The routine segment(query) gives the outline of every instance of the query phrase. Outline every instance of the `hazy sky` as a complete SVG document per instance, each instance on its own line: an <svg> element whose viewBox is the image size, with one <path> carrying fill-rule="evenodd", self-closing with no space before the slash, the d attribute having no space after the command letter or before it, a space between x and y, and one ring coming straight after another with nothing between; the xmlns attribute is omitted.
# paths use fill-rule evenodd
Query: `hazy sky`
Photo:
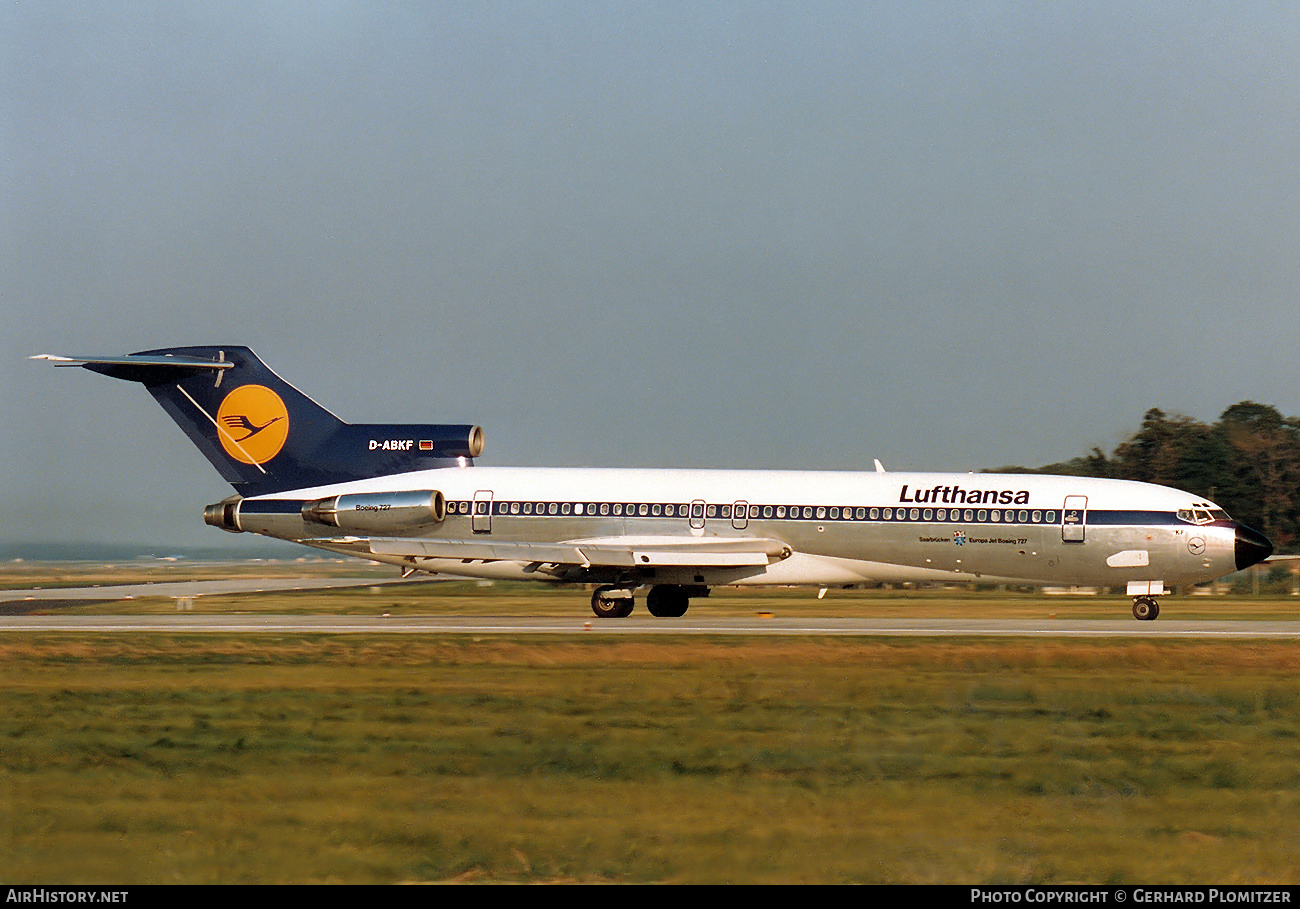
<svg viewBox="0 0 1300 909"><path fill-rule="evenodd" d="M201 508L231 491L139 386L28 361L31 353L117 353L182 344L246 344L300 388L348 421L479 422L488 433L484 464L765 467L955 469L1044 464L1117 445L1153 405L1208 421L1244 398L1300 415L1300 9L1293 3L654 2L72 3L7 2L0 11L0 286L6 318L0 341L0 541L110 539L217 545L234 539L202 524Z"/></svg>

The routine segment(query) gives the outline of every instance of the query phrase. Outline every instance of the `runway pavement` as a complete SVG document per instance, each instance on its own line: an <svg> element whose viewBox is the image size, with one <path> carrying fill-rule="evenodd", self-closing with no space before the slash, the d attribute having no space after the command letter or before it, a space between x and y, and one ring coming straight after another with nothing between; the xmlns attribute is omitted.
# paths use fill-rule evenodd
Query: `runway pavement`
<svg viewBox="0 0 1300 909"><path fill-rule="evenodd" d="M498 617L248 615L233 614L121 615L107 616L51 615L0 616L0 633L32 632L210 634L408 634L503 635L642 635L971 637L1227 639L1300 640L1300 621L1173 621L1025 619L884 619L828 617L711 617L702 609L699 615L673 619L658 619L648 616L601 620L593 617Z"/></svg>
<svg viewBox="0 0 1300 909"><path fill-rule="evenodd" d="M1252 620L1193 620L1159 619L1145 623L1123 615L1112 619L1028 618L882 618L829 616L711 615L706 604L681 618L655 618L642 612L623 619L600 619L576 609L574 616L497 616L281 615L186 612L171 614L72 615L55 610L90 602L121 601L128 610L131 599L147 597L185 598L275 590L300 590L429 583L431 579L307 578L251 578L86 587L0 590L0 632L72 632L102 634L150 632L174 634L444 634L469 635L643 635L973 637L1225 639L1300 639L1300 621Z"/></svg>

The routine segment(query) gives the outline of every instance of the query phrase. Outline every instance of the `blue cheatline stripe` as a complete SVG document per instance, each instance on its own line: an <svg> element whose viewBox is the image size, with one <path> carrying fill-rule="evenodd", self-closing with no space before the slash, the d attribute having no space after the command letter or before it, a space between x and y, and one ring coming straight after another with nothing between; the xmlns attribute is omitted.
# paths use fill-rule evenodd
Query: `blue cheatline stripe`
<svg viewBox="0 0 1300 909"><path fill-rule="evenodd" d="M750 521L812 521L842 523L917 524L1056 525L1061 509L920 508L889 506L761 505L751 504L742 519ZM690 503L597 502L496 500L492 504L493 516L528 518L549 517L683 519L690 517ZM1143 526L1188 524L1170 512L1130 510L1097 510L1086 512L1086 524L1097 526ZM242 515L297 515L305 503L295 499L245 499L240 506ZM731 520L731 503L705 505L707 520ZM469 516L474 504L469 500L448 501L448 513Z"/></svg>

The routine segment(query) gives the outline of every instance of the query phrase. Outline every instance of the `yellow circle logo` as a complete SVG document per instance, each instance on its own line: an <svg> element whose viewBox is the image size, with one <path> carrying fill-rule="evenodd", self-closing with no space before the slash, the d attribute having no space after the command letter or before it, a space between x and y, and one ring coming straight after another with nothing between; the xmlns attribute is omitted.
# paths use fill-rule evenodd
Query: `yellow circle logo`
<svg viewBox="0 0 1300 909"><path fill-rule="evenodd" d="M236 388L225 397L217 413L218 435L223 449L233 458L245 464L262 464L274 458L281 450L287 438L289 426L287 410L279 396L264 386L250 384Z"/></svg>

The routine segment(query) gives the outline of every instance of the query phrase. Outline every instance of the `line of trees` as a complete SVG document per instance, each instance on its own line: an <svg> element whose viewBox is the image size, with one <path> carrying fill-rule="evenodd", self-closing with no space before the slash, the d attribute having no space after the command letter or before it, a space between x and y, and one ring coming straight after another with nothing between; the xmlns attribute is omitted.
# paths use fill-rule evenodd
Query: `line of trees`
<svg viewBox="0 0 1300 909"><path fill-rule="evenodd" d="M1153 408L1146 413L1140 429L1108 455L1096 447L1088 455L1036 469L1002 468L1006 472L1046 473L1137 480L1169 486L1204 496L1227 510L1230 515L1268 535L1279 551L1294 551L1300 531L1300 417L1283 417L1275 407L1245 400L1228 408L1213 425Z"/></svg>

